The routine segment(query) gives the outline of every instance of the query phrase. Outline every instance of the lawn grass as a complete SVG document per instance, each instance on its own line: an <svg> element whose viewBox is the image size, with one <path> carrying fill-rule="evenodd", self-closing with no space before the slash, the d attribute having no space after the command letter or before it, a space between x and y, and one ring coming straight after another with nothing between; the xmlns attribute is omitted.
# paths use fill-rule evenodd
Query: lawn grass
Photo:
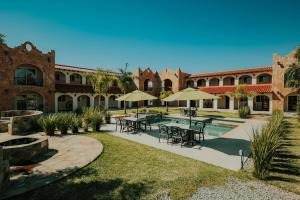
<svg viewBox="0 0 300 200"><path fill-rule="evenodd" d="M150 147L130 141L104 133L92 133L87 135L102 142L104 146L104 151L101 156L92 163L74 174L62 180L44 187L20 196L16 199L29 199L36 200L41 199L45 200L50 199L63 199L65 200L84 199L151 199L160 192L169 192L173 199L178 199L187 198L201 186L211 186L224 184L228 177L231 176L243 179L248 178L247 174L228 170L188 158Z"/></svg>
<svg viewBox="0 0 300 200"><path fill-rule="evenodd" d="M272 164L272 172L268 182L275 185L287 190L300 194L300 122L296 119L291 118L286 120L289 122L289 130L288 134L284 137L283 141L283 145L278 152L278 153Z"/></svg>

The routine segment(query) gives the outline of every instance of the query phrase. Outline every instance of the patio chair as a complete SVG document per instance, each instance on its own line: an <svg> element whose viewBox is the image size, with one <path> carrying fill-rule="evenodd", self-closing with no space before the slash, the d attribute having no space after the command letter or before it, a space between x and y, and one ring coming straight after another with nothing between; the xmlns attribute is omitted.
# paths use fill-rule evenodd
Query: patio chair
<svg viewBox="0 0 300 200"><path fill-rule="evenodd" d="M204 141L204 131L206 124L206 123L201 121L197 121L196 123L195 121L195 126L196 130L194 130L194 135L196 135L194 136L199 135L199 142L201 142L201 135L202 137L202 141Z"/></svg>
<svg viewBox="0 0 300 200"><path fill-rule="evenodd" d="M178 127L172 127L170 128L172 136L172 140L173 144L175 142L180 142L182 148L184 142L186 141L186 134L184 130Z"/></svg>
<svg viewBox="0 0 300 200"><path fill-rule="evenodd" d="M123 131L128 132L133 131L134 127L133 126L130 122L125 120L126 119L120 119L120 132L125 132Z"/></svg>
<svg viewBox="0 0 300 200"><path fill-rule="evenodd" d="M160 143L160 139L163 138L167 140L167 143L168 145L169 139L172 139L172 135L169 130L169 129L166 125L160 124L158 124L159 130L159 141Z"/></svg>
<svg viewBox="0 0 300 200"><path fill-rule="evenodd" d="M147 116L146 115L145 120L141 121L140 124L142 126L144 126L144 131L148 130L147 129L147 125L148 126L150 131L152 130L151 127L151 116Z"/></svg>

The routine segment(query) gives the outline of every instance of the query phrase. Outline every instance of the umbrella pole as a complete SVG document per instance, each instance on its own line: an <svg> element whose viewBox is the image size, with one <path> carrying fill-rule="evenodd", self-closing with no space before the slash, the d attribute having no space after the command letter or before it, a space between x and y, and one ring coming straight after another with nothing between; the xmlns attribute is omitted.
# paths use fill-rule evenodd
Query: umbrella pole
<svg viewBox="0 0 300 200"><path fill-rule="evenodd" d="M139 102L137 102L137 117L138 119L138 114Z"/></svg>
<svg viewBox="0 0 300 200"><path fill-rule="evenodd" d="M191 126L191 105L189 105L189 111L190 123L190 128Z"/></svg>
<svg viewBox="0 0 300 200"><path fill-rule="evenodd" d="M166 102L166 110L168 113L168 102Z"/></svg>

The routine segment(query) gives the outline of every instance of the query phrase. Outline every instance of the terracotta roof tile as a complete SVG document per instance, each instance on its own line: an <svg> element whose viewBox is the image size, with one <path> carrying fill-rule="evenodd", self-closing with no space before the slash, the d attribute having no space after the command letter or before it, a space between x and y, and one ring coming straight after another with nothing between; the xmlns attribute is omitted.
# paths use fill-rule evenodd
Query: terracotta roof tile
<svg viewBox="0 0 300 200"><path fill-rule="evenodd" d="M89 73L96 72L96 69L85 67L72 66L59 64L55 64L55 67L56 69L67 70L81 72L85 72ZM121 74L117 72L112 72L113 74L117 75Z"/></svg>
<svg viewBox="0 0 300 200"><path fill-rule="evenodd" d="M196 74L193 74L189 77L192 78L210 77L212 76L221 76L237 74L250 73L261 72L272 71L272 66L261 66L259 67L251 68L235 70L230 70L219 72L200 73Z"/></svg>
<svg viewBox="0 0 300 200"><path fill-rule="evenodd" d="M237 86L211 86L209 87L199 87L200 90L211 94L220 94L231 93L235 91L236 87ZM245 89L247 92L264 93L271 93L272 91L272 84L260 84L256 85L245 85Z"/></svg>

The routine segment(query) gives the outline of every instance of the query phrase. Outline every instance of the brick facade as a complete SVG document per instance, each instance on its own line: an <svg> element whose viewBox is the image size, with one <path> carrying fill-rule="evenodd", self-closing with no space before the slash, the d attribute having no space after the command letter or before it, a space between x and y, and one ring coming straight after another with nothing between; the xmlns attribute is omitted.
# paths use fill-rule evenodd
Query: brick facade
<svg viewBox="0 0 300 200"><path fill-rule="evenodd" d="M0 98L1 96L0 105L0 111L14 109L16 108L16 96L20 94L29 93L33 93L41 95L43 99L43 110L46 112L53 112L54 110L55 79L55 52L52 50L45 54L38 50L31 42L26 42L14 48L9 47L5 44L0 44ZM27 85L25 86L15 85L15 72L16 68L23 65L30 66L34 68L39 69L42 73L43 80L42 86L31 86Z"/></svg>

